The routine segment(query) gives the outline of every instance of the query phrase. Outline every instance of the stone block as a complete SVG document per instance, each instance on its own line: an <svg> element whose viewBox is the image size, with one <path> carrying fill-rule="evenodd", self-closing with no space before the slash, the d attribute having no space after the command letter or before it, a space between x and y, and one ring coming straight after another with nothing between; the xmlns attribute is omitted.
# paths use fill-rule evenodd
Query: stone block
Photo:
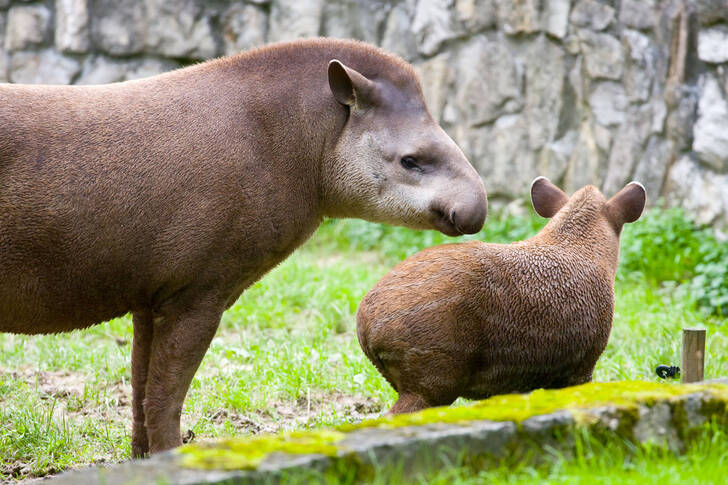
<svg viewBox="0 0 728 485"><path fill-rule="evenodd" d="M160 74L181 67L178 63L172 61L149 58L144 58L139 61L134 63L126 73L126 80L132 80L145 78Z"/></svg>
<svg viewBox="0 0 728 485"><path fill-rule="evenodd" d="M8 54L3 50L5 49L0 49L0 82L9 82L8 75Z"/></svg>
<svg viewBox="0 0 728 485"><path fill-rule="evenodd" d="M728 20L728 0L692 0L691 2L693 5L700 23L704 25L708 25L716 23L723 20Z"/></svg>
<svg viewBox="0 0 728 485"><path fill-rule="evenodd" d="M701 29L698 34L698 57L703 61L714 64L728 62L728 26L724 25L718 25L712 27Z"/></svg>
<svg viewBox="0 0 728 485"><path fill-rule="evenodd" d="M497 11L496 0L456 0L454 7L458 22L462 27L466 34L472 34L494 27L497 22ZM560 0L556 2L561 4L571 0Z"/></svg>
<svg viewBox="0 0 728 485"><path fill-rule="evenodd" d="M460 31L452 14L453 0L433 0L418 2L411 28L415 34L417 40L418 50L423 54L429 56L437 52L444 43L455 38L460 35Z"/></svg>
<svg viewBox="0 0 728 485"><path fill-rule="evenodd" d="M612 35L600 33L595 33L589 30L581 29L578 33L581 49L583 53L585 66L589 76L595 79L601 78L617 80L621 78L623 70L624 60L621 43Z"/></svg>
<svg viewBox="0 0 728 485"><path fill-rule="evenodd" d="M263 9L255 5L237 3L230 6L224 13L221 20L222 28L222 37L224 49L224 54L229 55L234 54L255 47L265 44L267 32L267 14Z"/></svg>
<svg viewBox="0 0 728 485"><path fill-rule="evenodd" d="M693 129L693 149L703 163L715 170L722 172L728 172L728 97L719 84L717 79L712 74L705 74L703 81L703 86L698 105L698 117Z"/></svg>
<svg viewBox="0 0 728 485"><path fill-rule="evenodd" d="M522 76L518 71L513 54L503 42L491 41L483 36L477 36L462 48L457 57L457 68L455 94L455 106L459 114L460 123L470 126L475 126L492 122L502 115L520 110L523 105L522 88Z"/></svg>
<svg viewBox="0 0 728 485"><path fill-rule="evenodd" d="M675 87L677 101L666 105L671 107L666 114L664 126L665 126L665 136L670 139L676 141L678 150L682 152L692 151L695 124L699 113L698 104L703 90L697 85L681 85Z"/></svg>
<svg viewBox="0 0 728 485"><path fill-rule="evenodd" d="M7 82L8 78L7 67L7 55L6 51L4 47L5 29L5 24L6 18L4 13L0 11L0 82Z"/></svg>
<svg viewBox="0 0 728 485"><path fill-rule="evenodd" d="M614 194L631 180L637 162L642 154L652 129L655 115L651 105L643 106L630 106L625 115L625 121L617 128L608 158L606 170L603 180L602 187L604 194Z"/></svg>
<svg viewBox="0 0 728 485"><path fill-rule="evenodd" d="M520 0L516 2L509 0L497 0L498 23L499 27L505 34L531 33L540 31L541 27L540 10L540 0Z"/></svg>
<svg viewBox="0 0 728 485"><path fill-rule="evenodd" d="M548 142L553 140L558 129L563 102L563 89L566 76L565 53L559 45L542 36L537 40L529 45L526 56L525 69L525 104L524 109L528 122L528 144L531 149L538 150Z"/></svg>
<svg viewBox="0 0 728 485"><path fill-rule="evenodd" d="M714 172L705 168L687 156L683 156L670 167L665 186L665 199L669 206L678 206L694 215L697 223L702 224L719 224L728 225L728 184L728 175L718 175Z"/></svg>
<svg viewBox="0 0 728 485"><path fill-rule="evenodd" d="M658 136L651 136L642 156L636 166L633 178L643 184L646 190L648 203L655 204L662 193L663 183L668 168L674 155L673 150L674 143L670 140L666 140Z"/></svg>
<svg viewBox="0 0 728 485"><path fill-rule="evenodd" d="M86 53L89 49L89 32L88 28L89 18L89 14L86 0L55 0L55 45L58 50L62 52L75 53Z"/></svg>
<svg viewBox="0 0 728 485"><path fill-rule="evenodd" d="M547 143L541 151L539 159L538 173L556 182L563 180L565 174L569 164L569 159L575 147L578 137L578 133L572 130L568 132L560 139Z"/></svg>
<svg viewBox="0 0 728 485"><path fill-rule="evenodd" d="M148 18L152 19L147 26L145 45L149 51L169 57L180 58L207 59L214 57L219 53L210 15L205 9L205 3L194 0L146 0L147 14Z"/></svg>
<svg viewBox="0 0 728 485"><path fill-rule="evenodd" d="M453 63L453 55L450 53L443 53L420 63L415 64L415 69L420 77L423 93L428 107L431 113L438 121L442 120L447 101L452 95L453 83L456 76L456 72Z"/></svg>
<svg viewBox="0 0 728 485"><path fill-rule="evenodd" d="M641 30L650 29L654 26L657 19L658 7L655 0L622 0L620 5L619 18L620 23L626 26Z"/></svg>
<svg viewBox="0 0 728 485"><path fill-rule="evenodd" d="M92 42L95 47L104 52L113 55L128 55L140 53L144 48L147 17L145 3L137 0L92 0L91 8L94 15L91 33Z"/></svg>
<svg viewBox="0 0 728 485"><path fill-rule="evenodd" d="M11 54L9 64L9 80L14 83L37 84L69 84L80 70L80 65L77 60L62 55L49 48L40 52L15 52Z"/></svg>
<svg viewBox="0 0 728 485"><path fill-rule="evenodd" d="M618 83L610 81L605 81L597 84L589 97L589 105L596 120L601 124L605 126L620 125L625 119L625 113L628 103L624 86Z"/></svg>
<svg viewBox="0 0 728 485"><path fill-rule="evenodd" d="M314 37L320 35L322 24L322 17L325 0L272 0L270 10L268 41L274 42L305 37Z"/></svg>
<svg viewBox="0 0 728 485"><path fill-rule="evenodd" d="M96 85L122 81L126 80L126 74L129 67L128 62L123 62L116 60L110 59L104 56L99 55L87 57L83 63L80 76L76 79L75 84L84 85Z"/></svg>
<svg viewBox="0 0 728 485"><path fill-rule="evenodd" d="M602 3L596 0L580 0L574 7L571 12L570 17L571 22L576 26L590 29L596 31L602 31L611 25L615 16L614 8L606 3Z"/></svg>
<svg viewBox="0 0 728 485"><path fill-rule="evenodd" d="M626 67L624 75L624 83L626 92L629 100L642 102L647 101L650 96L653 81L656 76L656 62L657 54L656 49L649 37L638 31L628 29L624 29L622 33L622 39L626 48L627 56Z"/></svg>
<svg viewBox="0 0 728 485"><path fill-rule="evenodd" d="M560 39L564 38L568 30L569 12L571 5L571 0L550 0L543 5L543 27L544 31L553 36Z"/></svg>
<svg viewBox="0 0 728 485"><path fill-rule="evenodd" d="M520 114L507 114L500 117L492 125L468 130L467 137L463 147L480 174L486 182L488 189L489 196L510 198L521 197L528 193L531 181L538 176L538 161L535 154L524 141L528 139L528 125L526 117Z"/></svg>
<svg viewBox="0 0 728 485"><path fill-rule="evenodd" d="M391 2L386 0L338 0L334 1L327 1L323 10L322 34L327 37L344 38L352 38L374 44L379 43L379 33L383 30L392 6Z"/></svg>
<svg viewBox="0 0 728 485"><path fill-rule="evenodd" d="M10 8L7 15L7 24L5 30L5 38L4 47L9 51L21 50L40 46L49 40L50 36L51 18L51 14L47 7L43 5L17 5Z"/></svg>
<svg viewBox="0 0 728 485"><path fill-rule="evenodd" d="M604 159L599 151L595 134L595 128L592 122L585 121L581 125L578 138L569 159L568 166L564 178L564 185L563 189L568 193L572 193L584 186L588 184L598 185L603 176L604 168Z"/></svg>
<svg viewBox="0 0 728 485"><path fill-rule="evenodd" d="M381 42L381 47L400 56L406 60L411 62L418 56L417 39L411 27L414 14L413 2L403 2L395 5L392 8L386 22Z"/></svg>

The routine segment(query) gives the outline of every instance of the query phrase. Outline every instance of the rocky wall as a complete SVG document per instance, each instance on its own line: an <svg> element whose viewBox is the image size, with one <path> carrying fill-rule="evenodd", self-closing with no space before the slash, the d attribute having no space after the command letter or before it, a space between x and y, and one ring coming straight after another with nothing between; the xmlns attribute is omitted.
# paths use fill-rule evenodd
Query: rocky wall
<svg viewBox="0 0 728 485"><path fill-rule="evenodd" d="M483 176L491 199L509 199L524 195L533 177L544 174L571 190L592 182L610 195L634 178L645 184L651 203L663 196L669 205L683 205L702 222L728 226L728 0L151 0L0 0L0 81L23 83L97 84L144 77L198 61L281 40L311 36L353 37L377 44L411 61L420 73L431 111L462 147Z"/></svg>

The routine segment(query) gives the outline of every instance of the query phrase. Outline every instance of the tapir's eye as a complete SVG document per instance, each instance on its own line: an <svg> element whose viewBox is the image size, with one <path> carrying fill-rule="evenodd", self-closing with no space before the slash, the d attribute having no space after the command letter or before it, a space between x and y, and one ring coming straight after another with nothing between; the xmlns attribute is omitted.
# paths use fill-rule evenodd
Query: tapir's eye
<svg viewBox="0 0 728 485"><path fill-rule="evenodd" d="M406 156L401 158L400 162L403 167L408 170L412 170L422 172L422 168L418 165L417 161L414 157Z"/></svg>

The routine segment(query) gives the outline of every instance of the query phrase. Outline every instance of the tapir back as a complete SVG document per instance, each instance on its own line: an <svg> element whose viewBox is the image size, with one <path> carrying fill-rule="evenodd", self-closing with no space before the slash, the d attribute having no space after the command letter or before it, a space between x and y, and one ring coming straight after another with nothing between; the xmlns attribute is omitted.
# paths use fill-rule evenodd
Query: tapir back
<svg viewBox="0 0 728 485"><path fill-rule="evenodd" d="M154 307L191 284L217 286L221 292L238 293L251 281L240 281L241 273L254 280L290 252L304 235L291 236L284 232L291 224L280 217L306 221L311 207L299 202L286 210L285 190L276 193L259 188L285 184L256 163L262 158L253 148L263 146L239 142L254 134L245 124L245 114L223 99L202 94L216 79L202 69L187 82L188 69L145 80L94 87L0 85L0 247L0 332L45 333L81 328L144 307ZM217 81L218 94L229 87ZM288 174L302 184L306 178ZM278 207L280 212L271 215L270 207Z"/></svg>
<svg viewBox="0 0 728 485"><path fill-rule="evenodd" d="M476 252L482 268L482 284L478 296L474 295L483 325L476 330L480 342L478 363L473 369L476 376L473 381L479 383L465 396L474 398L509 392L524 392L537 387L551 388L564 386L591 378L591 370L607 344L613 316L614 296L611 275L605 272L589 258L567 248L541 245L532 241L503 246L486 245Z"/></svg>

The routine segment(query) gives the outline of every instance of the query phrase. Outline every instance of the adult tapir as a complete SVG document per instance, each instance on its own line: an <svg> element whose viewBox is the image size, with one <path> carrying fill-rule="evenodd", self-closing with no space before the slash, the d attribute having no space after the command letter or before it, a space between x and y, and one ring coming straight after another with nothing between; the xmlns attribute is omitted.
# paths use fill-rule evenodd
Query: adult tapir
<svg viewBox="0 0 728 485"><path fill-rule="evenodd" d="M426 107L417 76L409 64L377 48L354 41L316 39L277 44L141 80L98 86L39 86L0 84L0 332L35 334L77 330L130 312L133 316L132 382L133 394L132 455L139 456L180 445L179 415L191 380L218 327L222 313L249 286L301 245L326 217L354 217L457 235L479 231L488 212L483 182L458 147L435 122Z"/></svg>

